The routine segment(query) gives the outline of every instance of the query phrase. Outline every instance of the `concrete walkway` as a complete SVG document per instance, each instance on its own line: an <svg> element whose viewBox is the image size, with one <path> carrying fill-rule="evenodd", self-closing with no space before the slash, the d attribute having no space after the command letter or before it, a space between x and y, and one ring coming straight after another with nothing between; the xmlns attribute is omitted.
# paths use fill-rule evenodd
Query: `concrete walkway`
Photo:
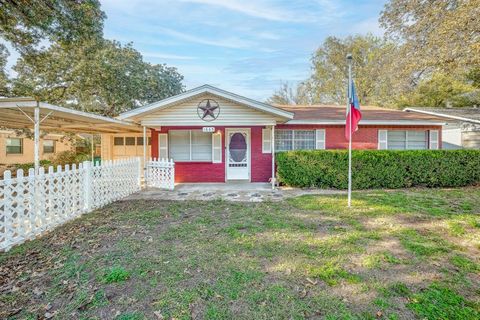
<svg viewBox="0 0 480 320"><path fill-rule="evenodd" d="M221 199L229 201L257 202L266 201L280 201L286 198L309 194L321 194L325 195L332 194L344 194L344 191L315 189L303 189L280 187L272 191L271 184L265 183L253 183L236 182L232 183L191 183L179 184L175 186L175 190L171 191L152 188L145 189L124 199L127 200L196 200L207 201L215 199Z"/></svg>

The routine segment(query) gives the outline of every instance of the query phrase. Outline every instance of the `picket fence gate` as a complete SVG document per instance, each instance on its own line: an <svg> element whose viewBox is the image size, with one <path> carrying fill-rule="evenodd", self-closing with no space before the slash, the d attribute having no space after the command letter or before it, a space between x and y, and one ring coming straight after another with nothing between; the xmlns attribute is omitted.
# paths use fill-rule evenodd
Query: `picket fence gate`
<svg viewBox="0 0 480 320"><path fill-rule="evenodd" d="M173 159L164 159L150 158L146 163L146 176L145 178L147 187L152 187L164 189L173 190L174 188L175 169L175 165Z"/></svg>
<svg viewBox="0 0 480 320"><path fill-rule="evenodd" d="M15 178L11 177L11 171L5 171L4 180L0 180L0 251L6 251L15 245L36 237L58 226L83 214L125 197L141 189L141 163L140 158L132 158L104 162L95 165L88 161L82 164L62 167L49 167L47 173L42 167L36 176L34 169L30 169L26 177L22 169L18 170Z"/></svg>

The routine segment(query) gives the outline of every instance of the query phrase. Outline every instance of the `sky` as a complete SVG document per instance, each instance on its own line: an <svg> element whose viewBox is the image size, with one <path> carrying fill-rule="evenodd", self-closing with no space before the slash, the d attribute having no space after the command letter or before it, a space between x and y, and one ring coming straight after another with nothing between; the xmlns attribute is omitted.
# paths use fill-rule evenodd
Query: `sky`
<svg viewBox="0 0 480 320"><path fill-rule="evenodd" d="M153 63L163 63L177 68L184 77L184 83L188 90L206 83L253 99L266 100L284 81L294 84L307 78L310 73L310 59L315 49L319 47L327 36L343 37L348 35L372 33L376 35L383 34L377 20L386 0L191 0L100 0L102 8L107 15L104 31L105 38L117 40L124 44L132 42L134 47L142 53L144 60ZM10 66L18 56L11 49Z"/></svg>

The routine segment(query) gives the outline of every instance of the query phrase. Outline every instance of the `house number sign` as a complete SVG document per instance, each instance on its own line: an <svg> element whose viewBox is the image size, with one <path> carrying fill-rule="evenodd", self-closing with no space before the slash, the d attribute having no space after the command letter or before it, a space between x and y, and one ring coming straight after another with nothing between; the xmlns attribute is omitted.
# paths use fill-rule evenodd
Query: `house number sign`
<svg viewBox="0 0 480 320"><path fill-rule="evenodd" d="M204 127L203 126L202 131L206 133L211 133L215 132L215 127Z"/></svg>

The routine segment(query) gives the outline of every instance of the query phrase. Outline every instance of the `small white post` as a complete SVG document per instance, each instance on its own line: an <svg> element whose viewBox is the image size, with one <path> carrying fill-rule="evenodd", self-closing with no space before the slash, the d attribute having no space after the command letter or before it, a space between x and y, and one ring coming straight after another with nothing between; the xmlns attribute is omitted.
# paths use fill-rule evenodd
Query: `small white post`
<svg viewBox="0 0 480 320"><path fill-rule="evenodd" d="M91 195L92 185L91 186L92 180L91 178L92 174L92 162L88 161L84 161L83 163L84 173L83 185L84 195L84 208L85 212L89 212L91 210L92 204L92 199Z"/></svg>
<svg viewBox="0 0 480 320"><path fill-rule="evenodd" d="M39 165L39 145L40 125L40 111L39 102L37 99L36 103L36 107L34 109L34 165L35 173L38 173Z"/></svg>
<svg viewBox="0 0 480 320"><path fill-rule="evenodd" d="M272 176L271 181L272 185L272 189L275 189L276 180L275 161L275 125L273 125L271 129L271 146L272 164Z"/></svg>
<svg viewBox="0 0 480 320"><path fill-rule="evenodd" d="M146 126L143 126L143 176L145 184L146 185L147 181L146 183L147 175L146 177L147 167L147 130Z"/></svg>
<svg viewBox="0 0 480 320"><path fill-rule="evenodd" d="M94 161L94 135L92 132L91 137L91 160L93 164Z"/></svg>
<svg viewBox="0 0 480 320"><path fill-rule="evenodd" d="M4 214L4 235L3 233L4 242L0 244L0 248L8 251L14 243L13 244L14 231L14 227L13 216L15 212L12 207L12 196L11 196L14 191L12 184L13 182L11 176L11 170L6 170L3 175L4 183L3 195L4 193L4 209L5 207Z"/></svg>

